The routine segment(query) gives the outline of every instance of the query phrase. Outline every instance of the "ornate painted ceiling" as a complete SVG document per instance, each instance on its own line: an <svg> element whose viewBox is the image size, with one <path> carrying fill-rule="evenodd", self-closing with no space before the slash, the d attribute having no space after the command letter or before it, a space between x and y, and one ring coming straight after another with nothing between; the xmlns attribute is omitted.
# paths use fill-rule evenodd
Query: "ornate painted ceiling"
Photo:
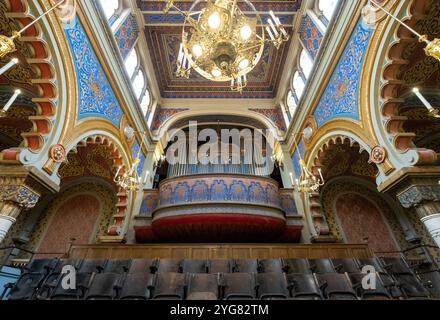
<svg viewBox="0 0 440 320"><path fill-rule="evenodd" d="M278 51L273 47L267 47L260 63L249 75L249 85L242 94L231 92L228 83L218 83L207 80L193 72L190 79L177 78L175 74L176 62L181 36L181 29L183 21L182 16L172 11L167 15L162 12L165 2L156 0L152 1L137 0L137 5L142 14L144 22L144 32L148 45L148 49L155 68L154 72L163 98L244 98L271 99L276 96L282 70L289 50L290 42L283 44ZM254 0L252 2L261 15L263 21L267 21L270 10L274 11L286 28L291 36L293 32L293 26L301 5L301 0L282 0L276 1ZM194 1L175 1L177 6L183 10L188 10Z"/></svg>

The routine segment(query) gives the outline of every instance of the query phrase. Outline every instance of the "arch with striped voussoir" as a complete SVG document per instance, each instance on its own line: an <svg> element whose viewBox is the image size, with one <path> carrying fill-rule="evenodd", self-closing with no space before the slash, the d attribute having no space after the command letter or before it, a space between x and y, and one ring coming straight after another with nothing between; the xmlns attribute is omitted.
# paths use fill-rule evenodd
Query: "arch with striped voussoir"
<svg viewBox="0 0 440 320"><path fill-rule="evenodd" d="M20 63L0 77L0 83L4 86L11 88L17 88L23 90L23 98L18 100L16 105L12 106L3 119L11 124L17 122L16 116L20 114L21 124L26 124L25 129L17 128L20 141L16 141L16 145L4 144L0 154L0 163L20 163L20 152L26 149L33 153L41 152L45 143L45 137L49 135L53 128L51 121L55 116L58 96L56 83L57 78L50 48L44 37L43 31L38 23L25 30L20 39L14 41L18 50L0 60L0 64L5 64L10 59L15 57L19 59ZM23 0L6 0L0 3L0 13L2 17L0 25L0 32L8 36L32 22L36 18L31 14L28 2ZM3 95L5 100L8 91Z"/></svg>
<svg viewBox="0 0 440 320"><path fill-rule="evenodd" d="M391 141L392 147L400 157L413 154L408 159L410 165L432 165L437 163L440 150L438 139L440 135L440 120L430 116L427 109L411 90L415 87L419 87L421 92L435 105L440 101L440 97L435 93L440 75L440 62L424 53L425 43L420 43L414 35L404 27L396 23L383 38L386 43L392 43L382 52L379 65L384 65L381 71L382 84L379 89L381 104L378 100L371 104L374 109L378 104L380 109L379 117L376 121L385 130L386 140ZM440 37L440 2L433 0L412 1L404 15L403 21L421 34L426 34L431 39Z"/></svg>
<svg viewBox="0 0 440 320"><path fill-rule="evenodd" d="M91 135L85 135L71 145L71 146L67 151L67 162L61 165L58 170L58 175L60 176L62 184L63 175L67 175L69 163L69 156L73 157L75 155L79 153L81 148L87 148L97 146L105 148L106 155L111 161L111 167L109 170L107 180L110 176L112 184L114 175L122 176L127 171L128 158L122 146L113 138L103 134L93 134ZM128 209L130 196L126 189L115 186L117 199L116 210L113 215L107 233L110 236L119 236L123 233L125 221ZM120 166L121 170L117 170Z"/></svg>
<svg viewBox="0 0 440 320"><path fill-rule="evenodd" d="M375 184L375 179L379 173L378 167L370 162L370 156L371 148L358 137L354 134L347 132L333 132L326 136L321 137L320 141L313 143L314 148L307 152L306 157L308 165L312 173L318 175L318 169L321 169L325 182L342 174L347 174L358 176L370 180ZM306 201L309 211L309 222L313 229L311 232L315 238L326 238L333 239L334 237L331 233L326 216L322 208L320 191L308 194ZM335 237L334 242L339 240Z"/></svg>

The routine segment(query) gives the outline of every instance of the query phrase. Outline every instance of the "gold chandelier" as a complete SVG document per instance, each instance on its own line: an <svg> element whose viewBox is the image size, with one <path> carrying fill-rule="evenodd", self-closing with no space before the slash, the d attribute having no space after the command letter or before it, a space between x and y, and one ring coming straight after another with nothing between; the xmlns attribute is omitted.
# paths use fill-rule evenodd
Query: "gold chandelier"
<svg viewBox="0 0 440 320"><path fill-rule="evenodd" d="M302 157L295 138L294 137L295 141L296 151L297 151L300 159L299 164L301 168L301 174L300 179L294 179L292 171L290 174L290 178L295 191L302 193L312 193L318 191L320 187L324 185L325 181L323 177L322 172L320 168L318 169L319 177L313 175L307 167L305 162Z"/></svg>
<svg viewBox="0 0 440 320"><path fill-rule="evenodd" d="M139 191L142 185L141 177L138 174L138 167L140 163L140 156L142 151L145 134L143 132L141 143L137 154L131 165L129 170L125 172L120 175L123 166L119 166L113 180L116 184L116 185L125 190L132 191Z"/></svg>
<svg viewBox="0 0 440 320"><path fill-rule="evenodd" d="M177 69L176 73L177 77L189 78L192 68L205 78L217 82L230 82L232 91L242 92L247 85L247 74L254 69L260 60L264 51L265 43L272 43L278 50L282 43L289 40L289 36L278 18L270 11L269 25L264 28L262 20L252 3L247 0L241 1L242 6L247 6L249 12L245 14L238 5L238 0L196 0L187 13L175 6L173 0L166 0L165 13L173 8L185 17L182 33L182 39L177 60ZM267 32L269 39L265 38Z"/></svg>

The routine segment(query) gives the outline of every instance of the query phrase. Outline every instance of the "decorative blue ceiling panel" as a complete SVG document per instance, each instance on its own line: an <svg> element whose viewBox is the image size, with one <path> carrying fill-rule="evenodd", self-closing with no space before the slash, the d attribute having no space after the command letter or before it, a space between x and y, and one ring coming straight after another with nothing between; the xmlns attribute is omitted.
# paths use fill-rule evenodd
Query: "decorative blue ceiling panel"
<svg viewBox="0 0 440 320"><path fill-rule="evenodd" d="M360 19L338 63L315 111L315 115L318 125L321 126L334 119L339 118L346 118L359 120L359 85L367 48L370 41L373 29L363 25L362 20Z"/></svg>
<svg viewBox="0 0 440 320"><path fill-rule="evenodd" d="M103 118L111 122L116 126L119 127L123 112L106 75L93 49L85 31L78 18L74 23L68 26L65 30L66 35L68 39L75 66L78 86L78 96L79 100L78 111L78 120L93 117Z"/></svg>

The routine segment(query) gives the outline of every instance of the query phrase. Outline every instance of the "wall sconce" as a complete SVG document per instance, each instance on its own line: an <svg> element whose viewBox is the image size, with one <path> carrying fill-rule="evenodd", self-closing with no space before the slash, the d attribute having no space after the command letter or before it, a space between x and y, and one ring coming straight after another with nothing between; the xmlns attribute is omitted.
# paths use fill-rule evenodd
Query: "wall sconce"
<svg viewBox="0 0 440 320"><path fill-rule="evenodd" d="M121 169L122 171L122 166L119 167L115 175L113 180L117 185L123 189L130 191L139 191L141 187L142 182L141 177L137 174L137 169L141 161L140 158L144 142L145 134L143 132L141 143L136 157L133 161L129 170L120 175Z"/></svg>
<svg viewBox="0 0 440 320"><path fill-rule="evenodd" d="M308 169L299 149L295 137L294 139L296 149L295 149L298 153L299 159L299 163L301 170L301 174L300 179L293 179L293 174L294 173L290 172L290 176L291 182L293 186L297 192L306 193L310 193L318 191L320 187L324 185L325 181L323 177L322 172L320 168L318 169L319 177L316 176Z"/></svg>
<svg viewBox="0 0 440 320"><path fill-rule="evenodd" d="M439 110L434 108L422 94L419 89L420 88L413 88L413 91L427 109L428 109L429 115L435 118L440 118Z"/></svg>
<svg viewBox="0 0 440 320"><path fill-rule="evenodd" d="M318 169L319 177L316 176L311 173L306 166L304 161L300 159L301 173L301 179L293 179L293 174L294 173L290 172L290 176L291 182L296 191L302 193L310 193L318 191L320 187L324 185L325 181L323 177L321 169Z"/></svg>
<svg viewBox="0 0 440 320"><path fill-rule="evenodd" d="M128 125L124 128L124 132L125 138L129 141L130 141L134 138L135 134L135 132L133 128L129 125Z"/></svg>

